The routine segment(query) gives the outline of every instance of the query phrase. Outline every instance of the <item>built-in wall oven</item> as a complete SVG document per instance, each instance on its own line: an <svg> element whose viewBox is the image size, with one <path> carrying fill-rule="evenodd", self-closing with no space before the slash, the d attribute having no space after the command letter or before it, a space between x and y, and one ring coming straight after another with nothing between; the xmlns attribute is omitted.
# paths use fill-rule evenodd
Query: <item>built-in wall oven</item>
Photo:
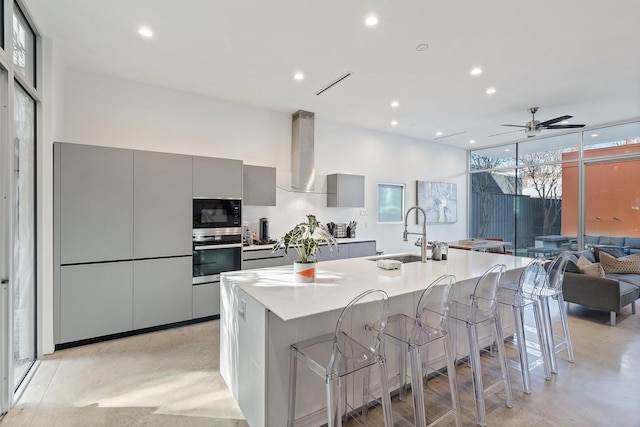
<svg viewBox="0 0 640 427"><path fill-rule="evenodd" d="M193 285L220 281L221 272L240 270L242 265L241 201L237 199L193 199Z"/></svg>

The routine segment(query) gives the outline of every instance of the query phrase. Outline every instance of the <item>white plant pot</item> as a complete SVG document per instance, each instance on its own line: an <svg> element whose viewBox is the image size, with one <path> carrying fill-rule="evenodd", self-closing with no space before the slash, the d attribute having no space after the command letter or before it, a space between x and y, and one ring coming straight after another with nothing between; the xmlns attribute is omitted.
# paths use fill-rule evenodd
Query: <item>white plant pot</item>
<svg viewBox="0 0 640 427"><path fill-rule="evenodd" d="M312 262L304 263L296 261L293 265L294 274L294 278L295 282L304 283L311 283L315 281L316 274L316 270L317 262Z"/></svg>

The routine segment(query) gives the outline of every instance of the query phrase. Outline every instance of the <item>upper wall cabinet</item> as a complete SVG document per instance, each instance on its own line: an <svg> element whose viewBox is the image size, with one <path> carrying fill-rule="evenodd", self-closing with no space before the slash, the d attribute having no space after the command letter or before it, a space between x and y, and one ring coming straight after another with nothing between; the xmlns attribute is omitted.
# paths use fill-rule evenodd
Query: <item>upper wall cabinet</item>
<svg viewBox="0 0 640 427"><path fill-rule="evenodd" d="M343 174L332 174L327 176L327 207L364 207L364 176Z"/></svg>
<svg viewBox="0 0 640 427"><path fill-rule="evenodd" d="M55 187L59 194L59 201L56 212L59 216L60 236L60 264L66 264L99 261L131 259L133 255L133 154L131 150L63 143L55 145L57 151L56 156L58 179L59 185Z"/></svg>
<svg viewBox="0 0 640 427"><path fill-rule="evenodd" d="M244 173L243 180L243 205L276 206L276 168L272 167L264 167L260 166L244 165L243 168Z"/></svg>
<svg viewBox="0 0 640 427"><path fill-rule="evenodd" d="M193 156L193 197L222 198L232 198L241 199L243 190L243 166L241 160L236 160Z"/></svg>
<svg viewBox="0 0 640 427"><path fill-rule="evenodd" d="M145 258L191 254L192 236L192 156L142 151L134 151L134 258Z"/></svg>

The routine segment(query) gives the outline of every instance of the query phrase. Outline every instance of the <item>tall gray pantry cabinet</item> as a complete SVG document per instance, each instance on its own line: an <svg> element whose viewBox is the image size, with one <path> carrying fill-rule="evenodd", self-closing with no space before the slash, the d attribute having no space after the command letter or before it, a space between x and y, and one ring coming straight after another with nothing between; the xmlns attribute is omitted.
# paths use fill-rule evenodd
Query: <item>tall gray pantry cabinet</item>
<svg viewBox="0 0 640 427"><path fill-rule="evenodd" d="M192 160L191 156L62 143L55 143L54 148L54 341L59 344L192 319L191 254L191 230Z"/></svg>

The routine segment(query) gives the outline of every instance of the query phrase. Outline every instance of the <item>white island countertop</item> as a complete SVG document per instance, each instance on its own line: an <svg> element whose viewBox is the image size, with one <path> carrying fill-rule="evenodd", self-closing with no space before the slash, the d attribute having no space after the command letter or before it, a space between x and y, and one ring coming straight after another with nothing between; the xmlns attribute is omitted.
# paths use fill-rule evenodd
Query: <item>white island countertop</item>
<svg viewBox="0 0 640 427"><path fill-rule="evenodd" d="M316 281L310 284L295 283L291 265L287 266L223 273L224 281L233 286L237 286L282 320L287 321L343 308L350 301L365 290L377 288L386 291L390 298L423 290L429 283L442 275L453 274L458 282L478 278L491 266L497 264L505 264L508 271L518 270L525 267L531 259L491 253L449 249L449 260L405 263L399 270L386 270L378 268L374 259L389 257L389 255L319 262Z"/></svg>

